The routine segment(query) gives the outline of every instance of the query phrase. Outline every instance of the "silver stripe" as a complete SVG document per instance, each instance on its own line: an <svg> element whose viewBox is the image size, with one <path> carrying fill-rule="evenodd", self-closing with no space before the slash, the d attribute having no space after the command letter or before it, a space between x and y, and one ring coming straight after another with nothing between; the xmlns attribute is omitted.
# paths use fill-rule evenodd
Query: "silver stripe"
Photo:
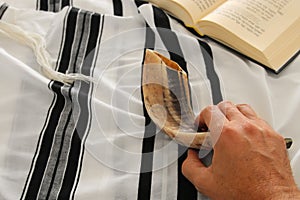
<svg viewBox="0 0 300 200"><path fill-rule="evenodd" d="M88 116L89 117L88 122L86 126L87 127L82 139L80 155L79 156L79 161L77 162L81 163L82 161L84 150L83 146L85 142L88 135L87 133L89 130L88 126L89 127L90 127L92 115L91 110L91 99L93 91L93 86L92 82L89 86L89 92L87 96L88 98L87 100L88 104L88 108L87 112L89 113ZM99 27L98 34L97 42L95 46L95 53L93 57L93 61L91 66L89 67L91 68L90 75L92 76L94 70L99 48L99 45L101 37L102 31L104 20L103 21L104 16L102 15L100 18L100 23ZM78 185L74 184L71 191L70 197L72 197L75 193L75 191L77 186ZM80 173L80 172L78 169L77 171L75 179L76 180L78 180ZM80 98L76 99L76 103L78 104L78 109L79 107L79 99ZM91 22L90 20L89 27L89 32L91 28ZM80 67L81 69L84 62L84 60ZM92 17L93 13L90 13L90 17ZM78 124L77 122L77 126L80 126L79 122ZM81 85L79 86L81 89ZM81 84L81 80L80 83Z"/></svg>
<svg viewBox="0 0 300 200"><path fill-rule="evenodd" d="M57 12L61 10L61 6L62 4L61 0L49 0L48 3L48 11Z"/></svg>
<svg viewBox="0 0 300 200"><path fill-rule="evenodd" d="M82 44L79 48L78 50L78 54L76 58L75 69L75 71L80 73L81 71L82 66L84 62L85 56L85 55L87 48L89 36L90 31L91 27L91 23L92 13L86 13L85 21L83 22L85 25L83 34L81 44ZM88 27L85 26L88 25Z"/></svg>
<svg viewBox="0 0 300 200"><path fill-rule="evenodd" d="M48 160L47 166L45 170L44 176L42 182L38 196L41 199L46 199L47 197L48 192L51 186L52 177L54 176L55 172L56 163L58 162L60 148L62 144L66 143L67 139L72 133L65 132L65 138L63 138L64 130L66 125L69 125L67 119L68 121L68 116L71 111L72 107L71 101L68 94L69 92L69 85L68 87L64 86L63 88L62 86L61 92L64 97L65 101L65 103L64 107L60 116L59 123L56 129L54 139L52 145L50 156ZM60 158L59 162L63 161Z"/></svg>
<svg viewBox="0 0 300 200"><path fill-rule="evenodd" d="M61 154L59 158L59 164L58 164L56 173L54 178L54 182L51 191L49 198L50 199L57 199L57 195L58 195L63 182L63 174L65 173L67 166L69 153L70 151L72 138L72 134L74 133L76 125L77 124L80 112L73 108L70 121L67 125L65 133L65 140L64 138ZM76 101L74 103L70 102L70 106L71 104L72 106L77 104ZM78 91L76 86L71 89Z"/></svg>
<svg viewBox="0 0 300 200"><path fill-rule="evenodd" d="M80 84L75 84L71 91L75 91L72 96L74 101L68 103L73 106L73 111L70 122L67 126L65 134L66 134L65 140L63 141L62 152L59 159L60 161L57 167L57 171L55 175L53 185L51 189L49 199L56 199L62 186L63 180L63 175L67 167L68 159L69 154L71 146L72 136L77 125L80 114L79 102L78 101L80 88ZM74 44L72 48L72 52L71 61L68 70L73 72L74 67L75 65L75 72L79 72L81 64L83 61L86 50L87 43L89 35L91 16L85 13L79 12L78 19L77 17L76 33L74 41ZM83 25L85 25L90 25L87 27ZM86 15L86 18L83 17Z"/></svg>
<svg viewBox="0 0 300 200"><path fill-rule="evenodd" d="M85 37L87 33L85 29L83 34L82 30L83 28L84 18L85 14L80 10L79 9L79 13L77 17L77 26L76 24L75 34L74 38L75 38L73 41L71 53L70 60L67 73L70 72L74 72L74 68L76 71L78 69L76 65L77 63L77 59L83 56L85 55L79 54L77 56L78 49L83 48L81 47L80 46L80 41L81 35L84 39L84 35ZM75 68L73 67L75 66Z"/></svg>
<svg viewBox="0 0 300 200"><path fill-rule="evenodd" d="M48 0L48 11L52 11L53 9L53 5L52 1L54 0Z"/></svg>

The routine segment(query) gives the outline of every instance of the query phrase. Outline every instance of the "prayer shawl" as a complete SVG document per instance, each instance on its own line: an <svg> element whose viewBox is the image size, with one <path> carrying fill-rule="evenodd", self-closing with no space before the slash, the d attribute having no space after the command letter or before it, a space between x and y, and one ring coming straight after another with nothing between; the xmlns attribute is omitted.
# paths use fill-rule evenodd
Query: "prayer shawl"
<svg viewBox="0 0 300 200"><path fill-rule="evenodd" d="M299 129L295 119L299 119L300 107L299 101L300 91L299 85L300 77L299 58L278 76L268 72L263 68L232 52L207 38L199 38L186 29L182 24L157 7L142 1L122 0L85 1L49 0L27 0L17 1L0 1L0 94L0 199L9 200L22 199L137 199L141 200L174 199L183 200L205 199L182 174L181 166L186 156L187 148L177 144L165 135L151 120L145 109L141 87L141 78L145 49L152 49L175 61L188 73L191 89L193 110L197 114L207 105L216 104L224 99L240 103L249 103L281 134L295 138ZM298 153L300 137L289 153L292 159L294 172L300 175L295 166L300 163ZM291 99L283 98L292 93Z"/></svg>

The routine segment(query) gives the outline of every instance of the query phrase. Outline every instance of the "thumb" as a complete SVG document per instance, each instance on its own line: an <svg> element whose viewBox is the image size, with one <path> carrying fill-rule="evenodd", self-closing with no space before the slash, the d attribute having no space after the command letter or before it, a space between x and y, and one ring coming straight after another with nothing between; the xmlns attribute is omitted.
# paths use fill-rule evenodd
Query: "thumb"
<svg viewBox="0 0 300 200"><path fill-rule="evenodd" d="M182 166L182 172L185 177L201 192L201 191L205 191L210 187L208 181L211 177L211 175L210 168L205 167L203 163L199 160L198 153L197 151L193 150L189 149L191 150L188 150L188 155Z"/></svg>

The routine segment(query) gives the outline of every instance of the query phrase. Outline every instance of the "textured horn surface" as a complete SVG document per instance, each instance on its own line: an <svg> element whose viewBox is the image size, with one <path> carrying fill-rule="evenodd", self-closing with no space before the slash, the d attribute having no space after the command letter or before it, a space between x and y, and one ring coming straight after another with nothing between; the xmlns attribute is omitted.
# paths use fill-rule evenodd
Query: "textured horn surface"
<svg viewBox="0 0 300 200"><path fill-rule="evenodd" d="M197 126L194 125L195 117L192 109L190 92L188 78L187 74L181 68L178 64L173 61L154 51L146 49L142 78L142 87L144 100L146 109L152 121L170 137L180 144L193 148L199 149L202 145L204 140L208 134L207 132L197 132Z"/></svg>

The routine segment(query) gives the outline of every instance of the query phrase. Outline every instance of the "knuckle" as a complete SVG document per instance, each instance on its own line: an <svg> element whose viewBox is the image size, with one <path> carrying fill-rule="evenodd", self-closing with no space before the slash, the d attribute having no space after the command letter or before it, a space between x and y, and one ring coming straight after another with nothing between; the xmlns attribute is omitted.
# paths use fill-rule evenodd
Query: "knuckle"
<svg viewBox="0 0 300 200"><path fill-rule="evenodd" d="M220 102L217 106L220 108L226 109L232 107L233 103L230 101L226 101L228 100Z"/></svg>
<svg viewBox="0 0 300 200"><path fill-rule="evenodd" d="M232 102L227 100L225 100L221 102L217 105L232 105Z"/></svg>
<svg viewBox="0 0 300 200"><path fill-rule="evenodd" d="M235 127L228 124L225 124L222 129L222 134L228 134L226 135L236 134L238 132L236 128Z"/></svg>
<svg viewBox="0 0 300 200"><path fill-rule="evenodd" d="M252 107L248 104L243 103L241 104L237 104L237 107L245 107L250 108Z"/></svg>
<svg viewBox="0 0 300 200"><path fill-rule="evenodd" d="M252 108L249 104L237 104L236 107L240 110L250 112L254 112Z"/></svg>
<svg viewBox="0 0 300 200"><path fill-rule="evenodd" d="M216 106L214 105L210 105L206 107L205 110L209 112L211 112L215 110L216 108Z"/></svg>
<svg viewBox="0 0 300 200"><path fill-rule="evenodd" d="M236 108L231 106L232 107L226 107L226 111L225 116L226 114L227 113L234 113L236 110Z"/></svg>
<svg viewBox="0 0 300 200"><path fill-rule="evenodd" d="M206 107L205 107L200 114L200 117L203 118L206 116L207 116L207 117L212 115L212 113L216 110L216 106L214 105L210 105Z"/></svg>
<svg viewBox="0 0 300 200"><path fill-rule="evenodd" d="M263 132L263 129L255 124L251 122L248 120L246 120L243 124L242 122L242 126L243 130L248 131L246 132L253 133L259 131L259 132Z"/></svg>

